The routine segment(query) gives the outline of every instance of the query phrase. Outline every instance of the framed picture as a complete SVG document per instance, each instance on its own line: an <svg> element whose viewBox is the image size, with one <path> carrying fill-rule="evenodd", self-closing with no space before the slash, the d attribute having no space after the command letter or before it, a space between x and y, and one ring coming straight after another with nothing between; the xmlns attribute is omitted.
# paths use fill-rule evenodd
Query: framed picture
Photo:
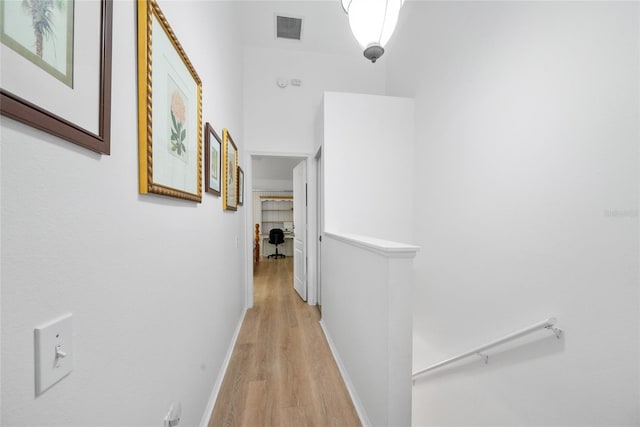
<svg viewBox="0 0 640 427"><path fill-rule="evenodd" d="M238 166L238 205L243 205L244 201L244 173L240 166L239 168Z"/></svg>
<svg viewBox="0 0 640 427"><path fill-rule="evenodd" d="M0 72L2 78L0 93L0 113L6 116L99 153L110 154L112 18L113 0L90 1L68 0L1 0L0 5Z"/></svg>
<svg viewBox="0 0 640 427"><path fill-rule="evenodd" d="M137 1L138 15L138 91L139 153L139 187L142 194L152 193L200 202L202 197L202 129L201 100L202 92L201 81L155 0Z"/></svg>
<svg viewBox="0 0 640 427"><path fill-rule="evenodd" d="M221 149L222 143L220 138L208 121L205 126L205 191L220 196L221 158Z"/></svg>
<svg viewBox="0 0 640 427"><path fill-rule="evenodd" d="M238 174L237 170L238 166L238 153L237 148L228 130L225 128L223 131L223 155L222 159L223 165L223 175L224 179L222 196L223 200L223 210L237 210L238 202L238 189L237 180Z"/></svg>

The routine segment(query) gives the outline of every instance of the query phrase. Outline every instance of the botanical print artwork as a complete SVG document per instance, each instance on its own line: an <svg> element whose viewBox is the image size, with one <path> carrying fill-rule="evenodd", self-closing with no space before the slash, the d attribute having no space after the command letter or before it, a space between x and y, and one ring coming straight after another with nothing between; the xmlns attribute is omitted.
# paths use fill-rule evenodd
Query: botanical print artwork
<svg viewBox="0 0 640 427"><path fill-rule="evenodd" d="M244 204L244 173L243 171L239 166L238 171L238 202L239 206Z"/></svg>
<svg viewBox="0 0 640 427"><path fill-rule="evenodd" d="M222 165L220 160L221 154L221 142L219 137L213 129L210 123L206 123L205 129L206 135L205 148L206 152L205 161L205 175L206 173L205 187L206 191L215 194L219 196L221 192L221 174L220 169Z"/></svg>
<svg viewBox="0 0 640 427"><path fill-rule="evenodd" d="M218 154L218 150L214 147L212 146L210 151L210 177L212 181L213 182L219 181L218 180L218 167L219 163Z"/></svg>
<svg viewBox="0 0 640 427"><path fill-rule="evenodd" d="M202 100L202 83L156 0L136 0L138 55L137 71L138 79L138 110L139 190L141 194L153 193L202 203L202 178L207 176L208 167L203 168L204 153L208 153L208 148L203 151ZM110 3L120 3L112 0L104 0Z"/></svg>
<svg viewBox="0 0 640 427"><path fill-rule="evenodd" d="M223 210L237 210L238 202L237 184L238 164L238 151L236 146L227 129L223 129L223 160L224 166L223 173L224 177L223 194Z"/></svg>
<svg viewBox="0 0 640 427"><path fill-rule="evenodd" d="M0 5L0 34L2 43L69 86L73 87L73 54L74 0L1 0Z"/></svg>
<svg viewBox="0 0 640 427"><path fill-rule="evenodd" d="M236 204L236 184L235 161L235 152L230 145L228 153L227 169L227 178L226 176L227 183L226 202L228 206L235 208Z"/></svg>
<svg viewBox="0 0 640 427"><path fill-rule="evenodd" d="M168 148L170 153L184 162L188 161L186 144L185 143L187 135L187 125L186 121L187 113L186 105L187 101L186 97L173 81L169 78L168 90L170 111L169 112L170 117L169 124L170 128L169 131L170 135Z"/></svg>
<svg viewBox="0 0 640 427"><path fill-rule="evenodd" d="M226 170L230 171L228 174L228 187L227 187L229 190L227 194L228 194L228 203L232 205L235 204L233 199L235 198L235 173L233 173L234 169L234 163L233 159L229 159L228 164L228 169Z"/></svg>

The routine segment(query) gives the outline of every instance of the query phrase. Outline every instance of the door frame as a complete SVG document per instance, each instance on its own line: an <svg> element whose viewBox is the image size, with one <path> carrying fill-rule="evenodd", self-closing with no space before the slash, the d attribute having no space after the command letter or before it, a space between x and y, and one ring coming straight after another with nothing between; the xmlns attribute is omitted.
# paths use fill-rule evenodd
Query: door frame
<svg viewBox="0 0 640 427"><path fill-rule="evenodd" d="M312 305L317 305L316 270L317 245L310 245L309 241L317 235L316 212L316 165L314 160L315 154L303 153L260 151L246 151L244 155L245 195L243 209L245 225L245 278L244 282L245 288L245 306L248 310L254 306L253 255L254 226L253 221L253 157L286 157L299 158L306 162L307 186L307 293L307 304Z"/></svg>
<svg viewBox="0 0 640 427"><path fill-rule="evenodd" d="M312 244L315 248L315 262L314 260L315 272L314 279L316 304L321 312L322 297L321 259L322 251L322 243L321 239L323 231L324 217L324 213L323 209L324 203L323 179L324 174L322 145L317 150L313 157L314 179L314 213L314 225L313 229L309 228L309 233L314 242Z"/></svg>

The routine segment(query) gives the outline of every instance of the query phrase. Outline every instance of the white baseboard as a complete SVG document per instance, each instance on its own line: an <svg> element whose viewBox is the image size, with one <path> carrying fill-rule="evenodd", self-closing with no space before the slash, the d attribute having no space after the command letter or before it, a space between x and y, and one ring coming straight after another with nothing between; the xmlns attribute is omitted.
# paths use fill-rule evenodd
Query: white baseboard
<svg viewBox="0 0 640 427"><path fill-rule="evenodd" d="M322 329L330 349L335 360L342 377L363 427L369 427L372 425L367 416L363 405L357 394L344 365L341 360L333 342L322 320L320 320L319 323Z"/></svg>
<svg viewBox="0 0 640 427"><path fill-rule="evenodd" d="M224 360L215 383L203 416L200 423L200 427L207 427L210 421L219 392L230 362L231 357L245 317L247 309L245 307L232 338Z"/></svg>

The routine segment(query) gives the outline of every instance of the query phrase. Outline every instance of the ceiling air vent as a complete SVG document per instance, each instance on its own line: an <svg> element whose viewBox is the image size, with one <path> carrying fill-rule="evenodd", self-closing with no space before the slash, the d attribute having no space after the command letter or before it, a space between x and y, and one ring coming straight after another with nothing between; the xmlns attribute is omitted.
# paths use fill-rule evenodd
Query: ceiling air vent
<svg viewBox="0 0 640 427"><path fill-rule="evenodd" d="M298 18L283 16L276 16L276 37L281 38L293 40L301 40L302 24L302 19Z"/></svg>

